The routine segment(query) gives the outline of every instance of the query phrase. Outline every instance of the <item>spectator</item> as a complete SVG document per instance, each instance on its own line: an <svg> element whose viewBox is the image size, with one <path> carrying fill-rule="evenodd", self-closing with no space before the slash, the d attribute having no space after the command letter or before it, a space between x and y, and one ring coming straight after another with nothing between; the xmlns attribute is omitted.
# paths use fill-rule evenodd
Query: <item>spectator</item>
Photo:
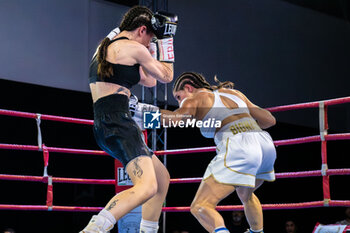
<svg viewBox="0 0 350 233"><path fill-rule="evenodd" d="M345 212L345 219L340 221L337 221L336 224L346 225L350 225L350 207L348 207L346 208L344 214Z"/></svg>
<svg viewBox="0 0 350 233"><path fill-rule="evenodd" d="M244 212L242 211L233 211L230 215L230 217L228 221L227 222L227 228L228 228L230 232L242 232L246 231L249 227L245 219Z"/></svg>
<svg viewBox="0 0 350 233"><path fill-rule="evenodd" d="M7 228L2 232L5 233L15 233L15 230L11 228Z"/></svg>
<svg viewBox="0 0 350 233"><path fill-rule="evenodd" d="M185 230L173 230L172 233L189 233L189 231Z"/></svg>
<svg viewBox="0 0 350 233"><path fill-rule="evenodd" d="M291 220L287 220L285 223L285 232L288 233L297 233L297 226L295 222L296 221Z"/></svg>

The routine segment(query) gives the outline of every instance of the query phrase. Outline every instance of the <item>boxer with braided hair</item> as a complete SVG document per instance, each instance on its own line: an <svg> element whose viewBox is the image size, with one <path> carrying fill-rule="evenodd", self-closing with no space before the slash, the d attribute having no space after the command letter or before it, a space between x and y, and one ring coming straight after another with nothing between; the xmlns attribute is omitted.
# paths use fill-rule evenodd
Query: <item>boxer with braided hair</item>
<svg viewBox="0 0 350 233"><path fill-rule="evenodd" d="M272 182L275 178L273 166L276 156L276 151L272 140L269 134L262 130L275 125L275 119L270 112L255 105L240 91L233 89L234 83L227 81L222 83L216 78L217 85L213 86L208 83L203 75L195 72L185 72L176 79L173 86L173 94L180 107L173 112L168 110L161 110L163 119L170 117L172 121L186 120L189 116L197 120L206 121L212 120L222 122L218 126L212 125L204 128L204 122L200 130L204 137L213 138L217 147L217 155L208 166L191 206L191 212L209 233L225 233L229 232L220 213L215 209L218 203L230 194L236 191L244 207L245 214L250 227L249 233L263 233L263 215L261 205L254 192L265 180Z"/></svg>
<svg viewBox="0 0 350 233"><path fill-rule="evenodd" d="M250 226L249 232L263 232L263 218L261 204L253 192L262 184L264 180L273 181L275 177L273 169L276 153L273 142L269 134L262 130L275 124L275 118L266 110L260 108L254 104L240 91L233 89L234 83L227 81L222 83L215 77L218 86L211 86L202 75L194 72L185 72L178 77L174 83L173 94L181 107L173 113L190 115L197 119L206 120L213 118L222 122L219 128L200 128L202 135L209 138L213 138L217 147L217 156L212 160L207 169L191 206L191 212L208 232L223 233L230 232L226 228L223 218L215 208L219 202L235 190L244 206L245 215Z"/></svg>
<svg viewBox="0 0 350 233"><path fill-rule="evenodd" d="M80 233L104 233L109 232L120 218L138 206L142 204L142 218L140 226L140 232L147 233L156 233L158 229L158 220L160 216L163 203L168 189L170 176L166 168L147 146L144 142L141 130L133 119L129 109L129 103L131 95L130 88L137 84L149 87L155 86L157 81L168 83L173 79L173 60L165 59L155 59L149 50L152 38L156 35L160 41L165 38L172 40L173 35L164 29L165 25L176 27L177 17L173 21L170 15L153 14L148 8L142 6L135 6L125 14L119 27L112 30L100 44L90 64L89 77L90 88L92 96L94 113L94 124L93 131L97 144L108 154L122 162L129 176L133 183L133 187L115 195L98 215L94 215L88 225ZM162 36L161 31L167 34Z"/></svg>

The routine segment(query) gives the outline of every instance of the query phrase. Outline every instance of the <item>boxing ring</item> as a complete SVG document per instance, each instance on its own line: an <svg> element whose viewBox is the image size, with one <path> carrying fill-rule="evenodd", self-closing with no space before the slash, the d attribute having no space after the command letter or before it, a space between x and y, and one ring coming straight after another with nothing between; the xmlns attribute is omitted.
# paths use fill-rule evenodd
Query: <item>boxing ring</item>
<svg viewBox="0 0 350 233"><path fill-rule="evenodd" d="M42 143L43 139L41 133L41 129L40 125L41 121L58 121L72 124L93 125L93 121L91 120L57 116L16 111L0 109L0 115L4 115L14 117L31 118L36 120L38 145L28 145L8 144L0 143L0 149L7 150L39 151L43 156L44 165L43 170L43 176L33 176L14 174L0 174L0 180L7 180L33 182L39 182L43 183L47 186L46 201L46 205L14 204L0 204L0 210L10 210L55 211L97 212L104 207L68 206L59 206L53 205L54 183L92 184L99 185L115 185L116 193L131 186L120 186L117 181L118 171L122 166L120 162L115 160L115 179L95 179L56 177L49 175L47 171L48 169L50 153L61 153L78 154L107 156L104 151L96 150L50 147ZM307 143L317 142L321 142L321 153L322 163L319 170L276 173L276 179L312 177L322 177L323 200L319 200L307 202L291 203L282 203L262 204L263 210L292 209L299 209L321 207L334 207L339 206L346 207L350 207L350 200L332 200L330 193L330 184L329 180L330 176L339 175L350 175L350 168L334 169L328 168L327 159L327 142L338 140L350 140L350 133L328 134L328 106L350 103L350 97L344 97L335 99L267 108L271 112L289 111L298 109L315 108L319 108L319 135L315 135L311 136L274 141L275 146L284 146ZM212 152L216 151L216 146L206 147L159 151L155 151L156 156ZM201 178L174 178L170 180L170 184L189 183L197 183L201 182ZM178 206L176 207L163 207L163 212L186 212L190 211L190 207L186 206ZM217 206L218 211L222 211L243 210L242 205Z"/></svg>

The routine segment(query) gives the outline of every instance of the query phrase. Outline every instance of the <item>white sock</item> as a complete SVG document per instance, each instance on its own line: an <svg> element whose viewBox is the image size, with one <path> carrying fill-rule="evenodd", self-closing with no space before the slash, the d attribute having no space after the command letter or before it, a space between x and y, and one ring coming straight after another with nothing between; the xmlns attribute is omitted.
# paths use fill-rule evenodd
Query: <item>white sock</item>
<svg viewBox="0 0 350 233"><path fill-rule="evenodd" d="M225 226L222 226L215 228L216 229L212 232L215 233L230 233L226 227Z"/></svg>
<svg viewBox="0 0 350 233"><path fill-rule="evenodd" d="M99 220L97 224L101 226L104 231L108 232L109 231L113 228L116 223L116 219L115 218L110 212L105 209L102 209L97 216L98 219L102 219L101 220L100 222Z"/></svg>
<svg viewBox="0 0 350 233"><path fill-rule="evenodd" d="M142 219L140 225L140 233L157 233L159 226L158 227L158 222L149 221Z"/></svg>
<svg viewBox="0 0 350 233"><path fill-rule="evenodd" d="M253 233L264 233L263 228L259 230L252 230L250 227L250 232Z"/></svg>

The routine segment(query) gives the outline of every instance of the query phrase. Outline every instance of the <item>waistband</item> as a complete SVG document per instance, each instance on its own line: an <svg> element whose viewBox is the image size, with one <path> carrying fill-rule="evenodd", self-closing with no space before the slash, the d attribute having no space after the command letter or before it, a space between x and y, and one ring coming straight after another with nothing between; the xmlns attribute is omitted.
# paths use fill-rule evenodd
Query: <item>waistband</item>
<svg viewBox="0 0 350 233"><path fill-rule="evenodd" d="M94 112L95 114L102 113L121 112L129 112L129 100L128 96L120 94L113 94L101 98L96 101L93 105Z"/></svg>
<svg viewBox="0 0 350 233"><path fill-rule="evenodd" d="M229 123L222 127L215 135L214 140L216 145L228 137L236 135L241 133L254 132L258 132L262 131L262 130L254 119L250 117L245 117L238 120Z"/></svg>

